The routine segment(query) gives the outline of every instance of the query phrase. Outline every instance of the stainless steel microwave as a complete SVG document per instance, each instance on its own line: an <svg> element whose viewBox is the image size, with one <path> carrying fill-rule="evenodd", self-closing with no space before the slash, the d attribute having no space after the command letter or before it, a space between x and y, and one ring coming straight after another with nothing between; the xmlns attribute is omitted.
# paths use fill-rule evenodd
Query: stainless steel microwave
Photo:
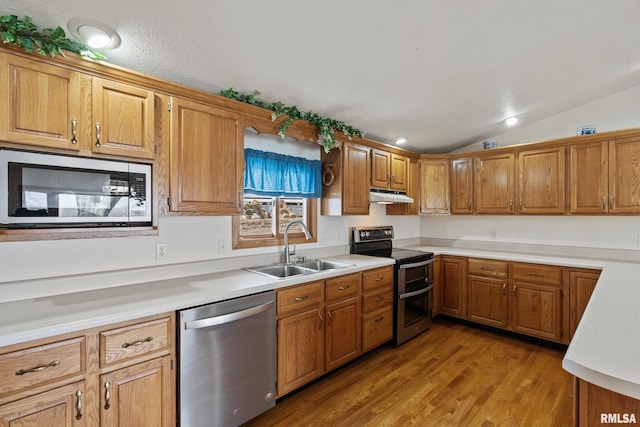
<svg viewBox="0 0 640 427"><path fill-rule="evenodd" d="M0 227L5 228L93 227L102 226L136 226L151 225L152 215L151 165L80 157L0 149Z"/></svg>

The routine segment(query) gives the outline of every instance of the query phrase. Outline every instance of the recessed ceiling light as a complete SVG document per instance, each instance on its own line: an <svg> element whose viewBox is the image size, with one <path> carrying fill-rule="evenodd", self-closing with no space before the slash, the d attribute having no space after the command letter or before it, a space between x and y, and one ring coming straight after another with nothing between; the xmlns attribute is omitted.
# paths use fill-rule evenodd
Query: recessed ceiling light
<svg viewBox="0 0 640 427"><path fill-rule="evenodd" d="M400 145L406 142L406 138L404 137L397 137L392 140L396 145Z"/></svg>
<svg viewBox="0 0 640 427"><path fill-rule="evenodd" d="M72 35L90 47L96 49L113 49L119 46L121 41L120 37L114 29L107 25L98 21L88 18L72 18L67 22L67 27Z"/></svg>
<svg viewBox="0 0 640 427"><path fill-rule="evenodd" d="M505 124L508 126L513 126L518 122L518 118L516 117L510 117L505 120Z"/></svg>

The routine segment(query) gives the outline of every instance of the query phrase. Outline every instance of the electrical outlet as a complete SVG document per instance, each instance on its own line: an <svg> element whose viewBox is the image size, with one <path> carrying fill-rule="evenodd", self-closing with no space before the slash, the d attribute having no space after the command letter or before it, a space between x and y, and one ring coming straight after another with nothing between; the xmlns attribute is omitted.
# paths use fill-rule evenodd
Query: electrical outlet
<svg viewBox="0 0 640 427"><path fill-rule="evenodd" d="M226 253L227 249L227 243L226 239L219 239L218 242L218 252L221 254Z"/></svg>
<svg viewBox="0 0 640 427"><path fill-rule="evenodd" d="M157 260L166 258L167 254L167 249L166 244L162 243L158 243L156 246L156 258Z"/></svg>

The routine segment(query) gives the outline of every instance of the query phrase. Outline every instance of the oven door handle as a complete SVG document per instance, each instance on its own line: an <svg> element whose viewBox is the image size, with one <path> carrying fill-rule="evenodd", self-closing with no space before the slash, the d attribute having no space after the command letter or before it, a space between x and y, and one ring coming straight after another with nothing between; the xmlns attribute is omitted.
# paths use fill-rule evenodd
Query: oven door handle
<svg viewBox="0 0 640 427"><path fill-rule="evenodd" d="M408 264L404 264L399 266L400 269L405 269L416 268L420 267L425 266L434 262L434 258L428 259L430 260L414 263Z"/></svg>
<svg viewBox="0 0 640 427"><path fill-rule="evenodd" d="M400 300L419 295L426 293L434 288L434 284L431 284L423 289L421 289L416 291L405 293L400 294L399 297Z"/></svg>

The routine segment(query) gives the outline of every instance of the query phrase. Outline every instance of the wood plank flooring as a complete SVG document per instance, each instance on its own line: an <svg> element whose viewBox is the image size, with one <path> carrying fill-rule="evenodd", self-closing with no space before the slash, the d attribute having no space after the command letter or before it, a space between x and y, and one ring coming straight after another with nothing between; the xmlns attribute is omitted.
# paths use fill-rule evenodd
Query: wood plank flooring
<svg viewBox="0 0 640 427"><path fill-rule="evenodd" d="M399 347L387 345L373 351L305 388L281 399L276 407L247 423L245 427L266 426L438 426L573 426L573 377L560 367L564 351L460 323L449 319L438 317L430 330Z"/></svg>

